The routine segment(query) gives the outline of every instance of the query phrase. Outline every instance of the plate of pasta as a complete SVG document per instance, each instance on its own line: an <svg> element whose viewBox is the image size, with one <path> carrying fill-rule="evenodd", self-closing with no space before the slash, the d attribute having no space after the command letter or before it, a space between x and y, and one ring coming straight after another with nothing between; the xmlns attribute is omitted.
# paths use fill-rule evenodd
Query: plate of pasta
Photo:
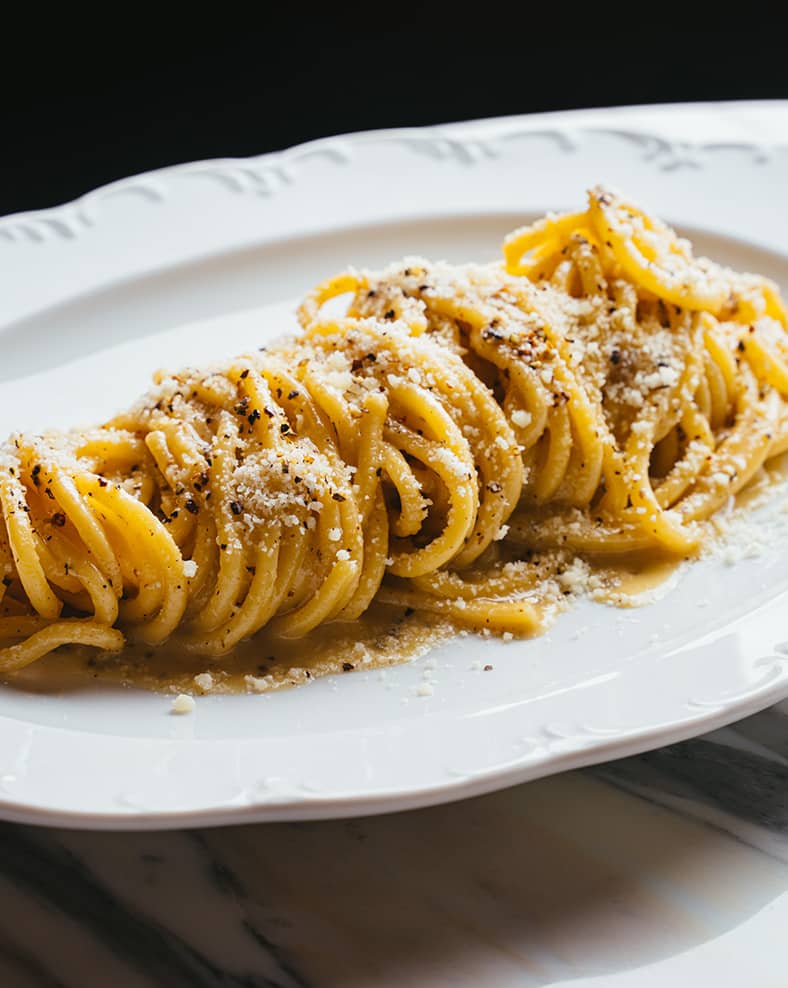
<svg viewBox="0 0 788 988"><path fill-rule="evenodd" d="M0 360L0 817L92 827L154 827L363 814L450 800L664 744L735 720L788 695L788 253L788 220L771 205L786 197L788 109L754 104L744 113L720 106L595 111L346 136L255 159L195 163L118 182L57 210L0 219L0 245L9 281ZM741 195L726 195L734 174Z"/></svg>

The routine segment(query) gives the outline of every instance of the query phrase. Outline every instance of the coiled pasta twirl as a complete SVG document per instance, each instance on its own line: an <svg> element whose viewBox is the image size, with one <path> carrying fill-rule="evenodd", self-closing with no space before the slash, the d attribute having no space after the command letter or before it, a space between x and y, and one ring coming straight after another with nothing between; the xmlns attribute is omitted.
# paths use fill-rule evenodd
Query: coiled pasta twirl
<svg viewBox="0 0 788 988"><path fill-rule="evenodd" d="M328 621L354 621L376 601L440 614L472 627L522 634L539 628L540 604L560 593L560 574L577 554L595 558L656 549L681 556L695 552L705 536L704 523L772 457L788 448L788 320L776 286L762 277L738 274L693 256L689 244L636 206L605 190L593 189L585 211L546 218L507 237L502 264L451 266L413 258L380 273L348 272L317 287L300 307L301 336L218 367L161 376L135 407L93 432L11 437L0 455L0 670L12 672L66 643L117 651L129 639L154 646L172 640L185 652L216 659L267 625L281 637L300 637ZM329 317L324 303L350 293L346 316Z"/></svg>

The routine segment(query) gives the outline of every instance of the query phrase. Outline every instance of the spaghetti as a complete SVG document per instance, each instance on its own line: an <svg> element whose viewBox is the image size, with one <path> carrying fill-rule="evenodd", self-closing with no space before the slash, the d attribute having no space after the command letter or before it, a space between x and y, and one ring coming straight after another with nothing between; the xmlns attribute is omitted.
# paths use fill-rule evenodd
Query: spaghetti
<svg viewBox="0 0 788 988"><path fill-rule="evenodd" d="M20 669L64 644L117 652L128 641L157 646L168 640L185 653L216 660L266 626L282 638L298 638L327 622L354 622L374 602L442 615L459 625L511 634L535 632L565 592L580 560L657 550L684 558L697 552L707 534L707 520L755 475L765 461L788 448L788 320L777 289L767 278L736 273L692 255L690 245L637 207L606 190L593 189L585 211L545 218L508 236L502 264L452 266L411 259L380 273L347 272L315 288L300 307L301 335L218 367L157 376L153 389L130 410L91 432L12 437L0 453L0 672ZM325 303L349 293L347 312L336 318Z"/></svg>

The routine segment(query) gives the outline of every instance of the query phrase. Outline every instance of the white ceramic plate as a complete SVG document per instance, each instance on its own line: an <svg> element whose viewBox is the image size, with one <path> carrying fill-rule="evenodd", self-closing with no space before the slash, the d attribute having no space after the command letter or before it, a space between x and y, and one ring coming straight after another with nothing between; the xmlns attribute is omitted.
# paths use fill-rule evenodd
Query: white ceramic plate
<svg viewBox="0 0 788 988"><path fill-rule="evenodd" d="M326 140L260 159L195 163L115 183L63 208L0 219L0 431L96 421L138 394L155 366L200 362L257 344L291 326L293 302L314 282L348 265L377 265L407 253L458 260L494 257L505 231L546 209L576 206L586 187L599 181L617 185L690 234L701 250L735 266L764 272L788 285L788 103L614 109L497 120L426 130L371 133ZM788 515L774 508L759 513L750 553L732 566L715 559L691 566L662 601L641 610L622 611L582 602L545 636L522 644L464 638L431 653L433 695L418 696L426 659L379 673L358 672L269 696L202 697L191 716L171 716L171 697L101 685L49 695L0 686L0 815L11 820L107 828L176 826L270 819L303 819L385 811L444 801L668 743L748 714L788 695L788 542Z"/></svg>

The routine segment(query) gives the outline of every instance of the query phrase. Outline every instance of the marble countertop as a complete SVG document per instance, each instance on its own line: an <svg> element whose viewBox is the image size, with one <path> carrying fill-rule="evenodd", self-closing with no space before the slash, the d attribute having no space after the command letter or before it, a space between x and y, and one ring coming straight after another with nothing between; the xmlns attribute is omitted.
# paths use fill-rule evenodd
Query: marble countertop
<svg viewBox="0 0 788 988"><path fill-rule="evenodd" d="M788 703L713 734L587 771L568 773L452 805L357 820L248 826L161 833L90 833L0 824L0 984L5 988L117 986L121 988L263 988L387 988L593 986L620 988L673 985L785 986L788 980Z"/></svg>

